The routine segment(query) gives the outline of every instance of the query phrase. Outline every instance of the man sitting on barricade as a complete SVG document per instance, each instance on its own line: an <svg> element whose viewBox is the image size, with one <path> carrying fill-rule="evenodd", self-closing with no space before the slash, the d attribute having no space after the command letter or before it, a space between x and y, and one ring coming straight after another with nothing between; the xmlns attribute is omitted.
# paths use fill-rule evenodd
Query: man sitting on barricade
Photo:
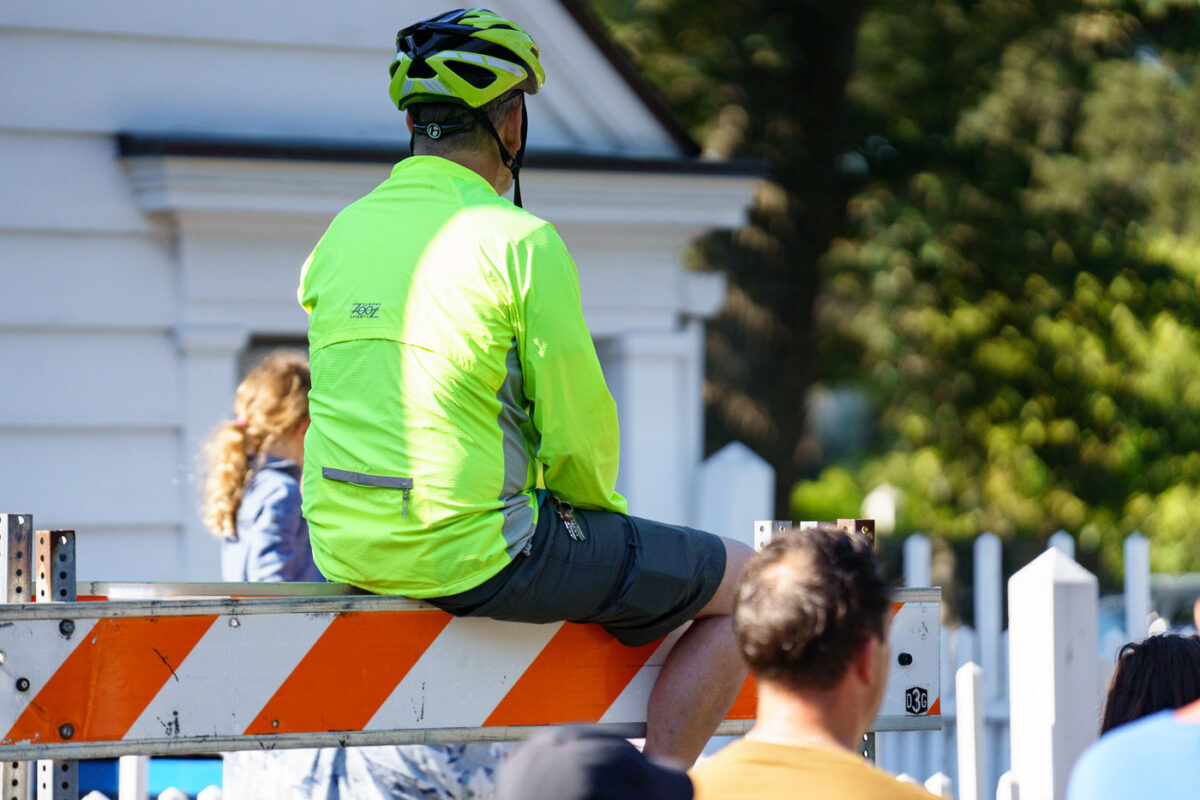
<svg viewBox="0 0 1200 800"><path fill-rule="evenodd" d="M525 95L538 92L545 81L537 45L519 26L484 9L445 13L401 30L391 68L390 98L407 113L414 155L396 166L388 180L337 215L304 266L298 298L311 317L311 424L305 443L303 502L317 564L325 576L372 591L423 598L452 613L531 622L563 620L601 624L626 645L646 645L693 619L664 665L649 701L646 752L691 763L729 708L744 678L730 622L735 582L750 548L707 533L627 516L625 499L614 490L619 453L616 411L583 318L576 270L563 242L550 224L521 209L518 175L525 151ZM515 182L517 207L500 196Z"/></svg>
<svg viewBox="0 0 1200 800"><path fill-rule="evenodd" d="M739 587L734 622L741 651L757 680L758 710L755 725L744 739L735 742L692 770L697 800L768 800L796 796L820 800L928 800L933 796L866 764L857 751L879 708L886 684L889 662L888 630L890 598L867 538L824 525L809 529L782 531L748 564Z"/></svg>

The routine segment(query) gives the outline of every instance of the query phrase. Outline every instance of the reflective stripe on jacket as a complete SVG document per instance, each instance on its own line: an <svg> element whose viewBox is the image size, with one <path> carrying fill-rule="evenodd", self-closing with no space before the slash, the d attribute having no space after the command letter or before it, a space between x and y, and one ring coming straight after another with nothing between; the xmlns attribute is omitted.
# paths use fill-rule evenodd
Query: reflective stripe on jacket
<svg viewBox="0 0 1200 800"><path fill-rule="evenodd" d="M439 157L417 156L397 164L388 180L337 215L304 266L298 296L310 316L311 424L306 437L302 500L317 564L326 577L377 592L422 597L449 595L473 588L503 568L531 537L538 511L533 489L540 484L577 506L625 512L627 503L615 490L619 449L616 410L583 318L576 268L554 227L509 203L474 171Z"/></svg>

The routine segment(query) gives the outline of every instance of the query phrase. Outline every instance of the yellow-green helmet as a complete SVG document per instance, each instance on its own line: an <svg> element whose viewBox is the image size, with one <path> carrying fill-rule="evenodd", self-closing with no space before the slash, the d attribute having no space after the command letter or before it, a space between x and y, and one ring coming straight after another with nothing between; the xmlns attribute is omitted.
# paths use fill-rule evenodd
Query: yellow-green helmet
<svg viewBox="0 0 1200 800"><path fill-rule="evenodd" d="M471 108L478 108L516 88L532 95L540 90L546 80L537 45L529 35L517 24L490 11L476 8L451 11L409 26L398 33L396 41L397 53L390 66L389 95L400 110L416 102L459 102Z"/></svg>

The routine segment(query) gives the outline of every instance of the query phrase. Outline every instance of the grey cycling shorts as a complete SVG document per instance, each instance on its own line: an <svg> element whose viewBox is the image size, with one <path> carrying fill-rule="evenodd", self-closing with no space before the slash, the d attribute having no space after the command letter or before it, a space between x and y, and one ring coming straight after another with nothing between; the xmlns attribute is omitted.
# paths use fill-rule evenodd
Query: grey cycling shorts
<svg viewBox="0 0 1200 800"><path fill-rule="evenodd" d="M563 519L552 497L542 503L531 546L504 569L480 585L456 595L427 599L430 603L457 616L483 616L497 619L541 623L561 620L602 625L626 646L640 646L653 642L694 617L714 595L724 576L726 553L721 538L702 531L609 512L578 510L572 512L577 528Z"/></svg>

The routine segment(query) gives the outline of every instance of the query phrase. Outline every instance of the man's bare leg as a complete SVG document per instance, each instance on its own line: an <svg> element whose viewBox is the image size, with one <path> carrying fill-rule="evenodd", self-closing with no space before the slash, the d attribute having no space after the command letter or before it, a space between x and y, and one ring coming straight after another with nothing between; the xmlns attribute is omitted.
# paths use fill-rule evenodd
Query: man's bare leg
<svg viewBox="0 0 1200 800"><path fill-rule="evenodd" d="M738 580L745 564L753 554L753 549L739 542L723 538L726 550L726 570L717 591L669 653L649 698L645 755L660 759L669 759L690 767L727 713L746 679L747 670L738 650L731 619Z"/></svg>

